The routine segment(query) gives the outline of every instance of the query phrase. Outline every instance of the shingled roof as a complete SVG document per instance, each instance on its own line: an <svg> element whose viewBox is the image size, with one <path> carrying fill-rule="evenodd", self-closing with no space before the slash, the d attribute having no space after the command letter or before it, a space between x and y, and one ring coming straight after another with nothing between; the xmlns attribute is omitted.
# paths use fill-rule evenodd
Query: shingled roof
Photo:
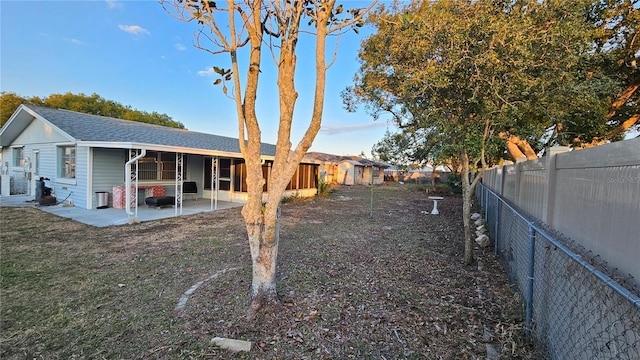
<svg viewBox="0 0 640 360"><path fill-rule="evenodd" d="M156 125L102 116L86 114L62 109L55 109L39 106L27 105L23 107L32 111L77 141L115 143L129 143L145 145L155 145L225 152L230 153L241 153L237 138L227 137ZM275 156L275 145L262 143L262 155Z"/></svg>
<svg viewBox="0 0 640 360"><path fill-rule="evenodd" d="M321 162L338 163L344 161L348 161L356 165L367 166L382 168L387 168L391 165L381 162L374 161L355 156L343 156L324 153L318 152L310 152L305 155L305 159L313 160L317 162Z"/></svg>

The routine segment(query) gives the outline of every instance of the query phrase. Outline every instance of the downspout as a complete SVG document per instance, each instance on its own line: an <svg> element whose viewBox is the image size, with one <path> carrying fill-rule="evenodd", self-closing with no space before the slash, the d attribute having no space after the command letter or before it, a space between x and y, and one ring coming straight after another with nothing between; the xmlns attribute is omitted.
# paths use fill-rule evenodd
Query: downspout
<svg viewBox="0 0 640 360"><path fill-rule="evenodd" d="M126 174L125 183L125 191L126 197L125 195L126 201L125 208L127 213L129 217L133 216L137 217L137 204L136 202L135 213L131 211L131 165L136 162L141 158L143 158L146 154L146 149L141 149L141 153L133 158L126 162L125 167L125 176ZM137 195L138 185L137 172L136 175L136 179L135 190Z"/></svg>

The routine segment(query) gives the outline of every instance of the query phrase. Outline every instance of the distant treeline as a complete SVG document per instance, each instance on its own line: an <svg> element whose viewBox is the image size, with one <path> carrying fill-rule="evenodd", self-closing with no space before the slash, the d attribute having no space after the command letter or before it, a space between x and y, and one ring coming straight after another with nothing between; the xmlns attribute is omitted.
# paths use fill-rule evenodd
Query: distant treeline
<svg viewBox="0 0 640 360"><path fill-rule="evenodd" d="M175 121L168 115L155 112L147 112L134 109L127 105L123 105L115 101L105 99L95 93L89 96L82 94L73 94L69 92L64 94L52 94L45 98L41 98L36 96L30 97L23 97L11 92L0 92L0 126L4 125L15 111L22 104L28 104L44 106L59 109L64 109L89 114L98 115L134 121L176 128L185 129L185 126L181 122Z"/></svg>

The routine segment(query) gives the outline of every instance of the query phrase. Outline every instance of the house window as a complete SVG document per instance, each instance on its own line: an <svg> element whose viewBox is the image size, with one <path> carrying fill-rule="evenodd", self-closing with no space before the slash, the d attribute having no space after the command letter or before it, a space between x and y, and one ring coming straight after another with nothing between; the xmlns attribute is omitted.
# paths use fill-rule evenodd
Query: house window
<svg viewBox="0 0 640 360"><path fill-rule="evenodd" d="M218 158L218 164L217 175L219 176L218 180L219 190L223 190L227 191L231 190L231 175L232 159L228 158ZM204 188L208 190L212 190L211 181L212 183L212 177L216 174L212 174L212 166L213 158L207 157L204 162L204 171L205 181ZM215 182L213 185L214 189L216 185ZM213 169L214 172L217 169Z"/></svg>
<svg viewBox="0 0 640 360"><path fill-rule="evenodd" d="M233 187L235 191L246 192L248 191L246 182L247 172L246 165L244 161L245 160L242 160L234 162L234 187Z"/></svg>
<svg viewBox="0 0 640 360"><path fill-rule="evenodd" d="M58 148L59 160L59 165L58 174L60 178L64 178L73 179L76 177L76 146L62 146Z"/></svg>
<svg viewBox="0 0 640 360"><path fill-rule="evenodd" d="M40 162L39 151L34 151L33 156L33 173L35 174L39 174L40 172Z"/></svg>
<svg viewBox="0 0 640 360"><path fill-rule="evenodd" d="M25 164L24 151L24 147L14 147L13 150L13 166L16 167L23 167Z"/></svg>
<svg viewBox="0 0 640 360"><path fill-rule="evenodd" d="M151 157L148 151L147 156L146 156L138 160L138 180L157 180L157 161L155 153Z"/></svg>
<svg viewBox="0 0 640 360"><path fill-rule="evenodd" d="M160 167L159 172L159 176L161 180L175 180L176 176L176 153L160 153L159 159L160 159L159 163ZM186 162L183 161L183 173L186 173L185 168Z"/></svg>
<svg viewBox="0 0 640 360"><path fill-rule="evenodd" d="M233 187L234 191L247 192L248 190L246 182L247 174L246 163L241 159L237 159L232 163L230 159L220 159L220 180L220 190L229 190L230 188L228 183L222 174L229 175L233 178ZM300 164L288 184L286 190L290 190L313 189L317 187L317 172L318 166L310 164ZM262 166L262 170L263 176L266 181L262 191L268 191L267 185L269 181L271 162L265 162ZM210 176L205 180L210 181ZM210 162L207 164L210 166Z"/></svg>
<svg viewBox="0 0 640 360"><path fill-rule="evenodd" d="M219 167L219 178L218 180L219 190L227 191L231 191L232 160L228 158L220 158L218 163Z"/></svg>
<svg viewBox="0 0 640 360"><path fill-rule="evenodd" d="M297 169L287 187L287 191L288 190L311 189L316 187L317 165L305 164L300 164Z"/></svg>
<svg viewBox="0 0 640 360"><path fill-rule="evenodd" d="M145 180L156 181L163 180L175 180L176 176L176 154L174 153L159 152L153 151L148 151L145 157L138 160L138 180ZM187 173L187 162L183 161L183 173Z"/></svg>

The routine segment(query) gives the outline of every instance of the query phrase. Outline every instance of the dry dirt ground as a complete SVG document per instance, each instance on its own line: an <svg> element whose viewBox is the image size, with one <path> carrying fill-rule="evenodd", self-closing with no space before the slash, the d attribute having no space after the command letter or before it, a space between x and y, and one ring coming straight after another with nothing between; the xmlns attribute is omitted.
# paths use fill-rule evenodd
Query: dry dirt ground
<svg viewBox="0 0 640 360"><path fill-rule="evenodd" d="M96 228L60 218L33 208L1 208L0 358L5 359L465 359L486 359L488 342L501 352L501 359L528 358L528 348L522 344L522 305L490 249L476 249L477 264L462 265L463 234L460 198L449 194L439 204L440 216L429 215L432 205L422 187L395 184L376 187L340 187L325 197L285 202L282 206L278 282L281 307L264 311L251 323L245 319L251 275L251 264L240 208L126 226ZM209 344L215 336L251 341L254 345L249 353L231 353Z"/></svg>

